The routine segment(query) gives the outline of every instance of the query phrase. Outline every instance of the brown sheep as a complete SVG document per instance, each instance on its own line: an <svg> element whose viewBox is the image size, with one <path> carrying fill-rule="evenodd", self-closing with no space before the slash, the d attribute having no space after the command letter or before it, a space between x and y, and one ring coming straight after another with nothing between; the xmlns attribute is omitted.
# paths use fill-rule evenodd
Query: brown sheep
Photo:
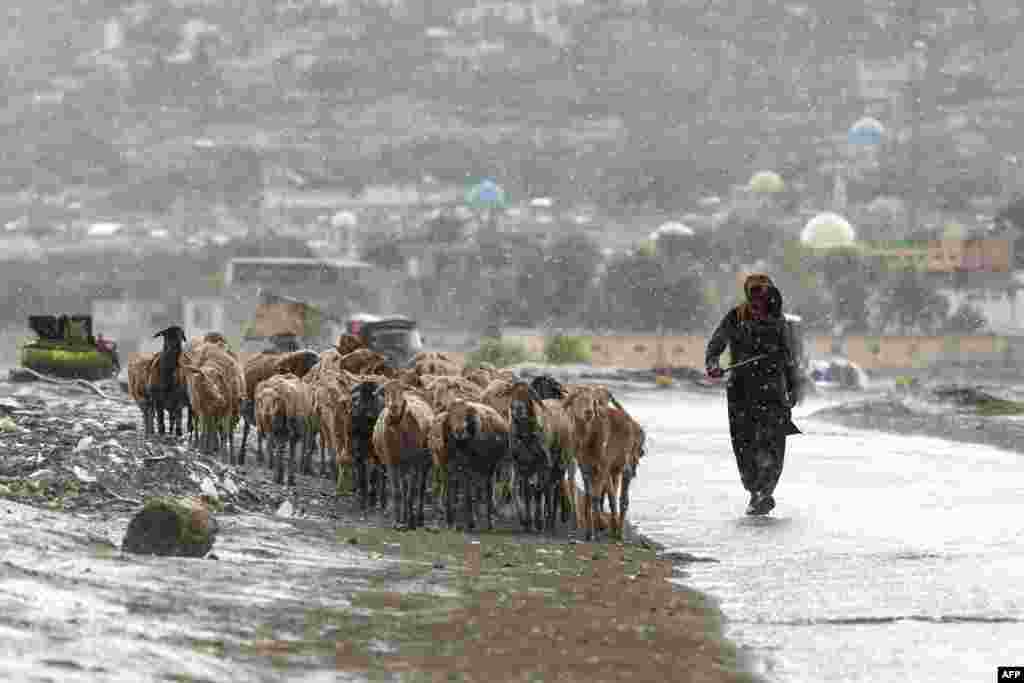
<svg viewBox="0 0 1024 683"><path fill-rule="evenodd" d="M457 360L448 353L437 351L420 351L415 354L412 359L412 364L415 365L421 361L432 360L438 360L454 364L457 364Z"/></svg>
<svg viewBox="0 0 1024 683"><path fill-rule="evenodd" d="M381 369L388 366L385 356L367 348L360 348L341 357L339 361L340 368L356 374L374 374L379 373Z"/></svg>
<svg viewBox="0 0 1024 683"><path fill-rule="evenodd" d="M374 426L372 441L377 457L387 469L394 512L394 523L397 528L414 528L423 524L423 507L427 474L431 461L431 454L428 447L428 437L434 414L427 401L415 391L395 380L391 380L381 387L384 397L384 408ZM418 513L415 509L418 498Z"/></svg>
<svg viewBox="0 0 1024 683"><path fill-rule="evenodd" d="M288 473L287 482L289 486L295 486L295 446L304 441L313 415L312 389L294 374L274 375L257 386L255 411L259 428L270 436L273 445L272 452L276 450L276 470L275 481L279 484L285 484L285 468L284 447L288 450L287 465Z"/></svg>
<svg viewBox="0 0 1024 683"><path fill-rule="evenodd" d="M340 356L346 355L358 349L366 347L365 343L357 336L350 334L341 334L334 348Z"/></svg>
<svg viewBox="0 0 1024 683"><path fill-rule="evenodd" d="M511 401L511 393L514 383L503 379L493 379L484 389L480 401L494 408L501 414L507 418Z"/></svg>
<svg viewBox="0 0 1024 683"><path fill-rule="evenodd" d="M349 400L347 386L340 373L327 371L320 374L315 382L307 382L308 376L302 381L309 386L312 392L313 410L319 430L321 453L321 474L326 474L328 470L324 449L330 449L334 454L331 469L337 474L339 465L343 463L343 458L348 458L347 434L348 430Z"/></svg>
<svg viewBox="0 0 1024 683"><path fill-rule="evenodd" d="M428 358L414 363L413 367L418 375L438 375L461 376L462 369L460 365L454 362L445 360Z"/></svg>
<svg viewBox="0 0 1024 683"><path fill-rule="evenodd" d="M603 470L604 480L596 483L600 502L607 494L610 510L611 531L620 538L624 530L625 521L629 505L629 487L636 472L636 467L644 451L645 435L641 425L624 410L612 398L613 406L608 409L609 435L606 450L606 458L607 468ZM618 496L618 512L615 497Z"/></svg>
<svg viewBox="0 0 1024 683"><path fill-rule="evenodd" d="M249 428L255 423L254 406L256 387L264 380L275 375L291 373L301 378L308 374L312 368L319 364L320 355L313 351L306 349L287 353L264 352L248 358L244 364L245 390L241 412L244 422L242 440L239 455L239 463L244 464ZM262 442L263 433L257 430L257 453L261 464L263 460Z"/></svg>
<svg viewBox="0 0 1024 683"><path fill-rule="evenodd" d="M140 409L143 421L143 432L147 437L152 435L154 430L152 401L147 388L158 381L158 375L156 377L158 353L137 353L129 361L127 369L129 395Z"/></svg>
<svg viewBox="0 0 1024 683"><path fill-rule="evenodd" d="M461 400L479 401L482 395L482 389L472 382L462 377L443 375L423 375L420 379L424 392L429 398L432 408L437 412L445 412L453 401Z"/></svg>
<svg viewBox="0 0 1024 683"><path fill-rule="evenodd" d="M226 450L229 463L234 461L233 436L240 414L241 401L245 390L244 370L236 358L220 345L215 343L204 343L183 356L180 364L186 376L189 400L193 412L198 418L198 433L203 442L202 447L209 452Z"/></svg>
<svg viewBox="0 0 1024 683"><path fill-rule="evenodd" d="M606 387L595 385L577 388L562 401L572 427L572 445L575 457L584 482L584 493L589 503L584 513L585 523L585 537L588 542L594 538L596 515L600 508L600 488L610 469L607 460L607 446L610 433L609 409L610 393Z"/></svg>
<svg viewBox="0 0 1024 683"><path fill-rule="evenodd" d="M243 366L245 382L245 393L242 404L241 413L244 421L242 440L239 451L239 463L244 464L246 452L246 447L250 426L256 425L255 408L255 395L258 385L263 381L277 374L277 362L282 354L267 352L263 352L247 359ZM259 463L263 463L263 453L262 442L265 432L257 428L257 452Z"/></svg>
<svg viewBox="0 0 1024 683"><path fill-rule="evenodd" d="M464 368L462 372L462 377L478 385L484 390L492 380L496 378L498 372L492 367L488 368L483 366L474 368Z"/></svg>

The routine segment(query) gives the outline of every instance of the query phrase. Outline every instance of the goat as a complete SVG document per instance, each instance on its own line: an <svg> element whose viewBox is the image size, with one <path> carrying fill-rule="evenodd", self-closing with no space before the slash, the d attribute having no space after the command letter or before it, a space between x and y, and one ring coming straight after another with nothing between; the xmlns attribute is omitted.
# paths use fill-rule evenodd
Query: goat
<svg viewBox="0 0 1024 683"><path fill-rule="evenodd" d="M571 424L573 449L584 483L584 496L589 503L585 510L585 540L593 540L596 519L600 508L601 485L609 469L607 458L607 447L610 431L610 426L608 414L610 393L605 386L578 386L563 402Z"/></svg>
<svg viewBox="0 0 1024 683"><path fill-rule="evenodd" d="M384 408L374 425L373 438L373 447L380 462L387 467L390 484L395 527L413 529L423 524L423 508L426 484L426 471L430 467L428 435L435 415L426 398L397 380L390 380L381 388L385 398ZM418 501L418 512L414 509Z"/></svg>
<svg viewBox="0 0 1024 683"><path fill-rule="evenodd" d="M484 404L471 401L458 401L451 406L447 414L447 427L449 496L454 496L452 483L458 479L464 500L465 530L475 530L473 498L475 488L482 487L486 498L488 530L493 530L494 502L494 481L499 465L509 457L509 427L507 421L494 409Z"/></svg>
<svg viewBox="0 0 1024 683"><path fill-rule="evenodd" d="M312 413L312 389L295 375L286 374L273 376L260 383L256 390L256 405L255 409L258 428L270 435L277 451L275 481L279 484L285 483L284 447L287 446L288 456L288 486L295 486L295 446L304 440Z"/></svg>
<svg viewBox="0 0 1024 683"><path fill-rule="evenodd" d="M533 378L530 382L530 385L541 399L563 399L565 396L565 391L561 383L550 375L544 374Z"/></svg>
<svg viewBox="0 0 1024 683"><path fill-rule="evenodd" d="M350 394L351 420L350 446L352 455L355 483L361 512L365 513L368 504L374 508L378 494L383 508L386 504L385 473L374 453L372 436L377 422L385 406L385 398L381 384L372 380L361 382L353 387Z"/></svg>
<svg viewBox="0 0 1024 683"><path fill-rule="evenodd" d="M176 438L182 436L182 410L188 403L187 392L178 369L179 358L183 350L182 346L187 338L184 330L179 326L172 326L153 334L154 338L163 337L163 347L158 356L158 381L149 387L149 393L152 398L158 432L161 436L170 430ZM164 412L166 412L170 423L165 430Z"/></svg>
<svg viewBox="0 0 1024 683"><path fill-rule="evenodd" d="M229 463L233 461L233 434L239 418L241 402L245 387L244 371L237 359L218 343L203 343L183 357L180 365L187 377L187 386L190 404L199 420L199 432L203 442L202 447L208 452L226 449Z"/></svg>
<svg viewBox="0 0 1024 683"><path fill-rule="evenodd" d="M127 368L129 396L133 399L141 411L143 423L143 432L146 437L151 436L154 430L153 417L153 406L152 399L149 393L149 386L156 383L157 379L150 381L151 373L154 369L157 362L158 353L140 353L133 356L129 361Z"/></svg>

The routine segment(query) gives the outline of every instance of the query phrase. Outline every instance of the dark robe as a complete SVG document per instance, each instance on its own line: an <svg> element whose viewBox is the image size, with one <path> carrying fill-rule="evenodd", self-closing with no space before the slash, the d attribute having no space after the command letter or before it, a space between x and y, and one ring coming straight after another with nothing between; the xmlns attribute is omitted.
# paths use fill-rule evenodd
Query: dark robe
<svg viewBox="0 0 1024 683"><path fill-rule="evenodd" d="M742 319L739 309L733 309L723 319L709 341L706 352L706 366L713 367L728 345L734 365L762 355L766 357L730 371L726 382L731 440L742 482L747 491L771 495L777 485L784 463L786 435L800 433L791 420L791 406L796 403L799 386L799 375L792 327L781 315L764 319L750 318Z"/></svg>

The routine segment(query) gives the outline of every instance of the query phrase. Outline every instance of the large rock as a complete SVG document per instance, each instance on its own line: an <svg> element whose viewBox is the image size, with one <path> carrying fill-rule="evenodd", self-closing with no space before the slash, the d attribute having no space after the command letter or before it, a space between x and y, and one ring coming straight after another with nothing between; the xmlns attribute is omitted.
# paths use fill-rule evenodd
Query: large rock
<svg viewBox="0 0 1024 683"><path fill-rule="evenodd" d="M122 550L131 553L167 556L203 557L212 549L218 529L217 520L201 500L193 498L156 498L147 502L143 510L136 514L129 524L122 543Z"/></svg>

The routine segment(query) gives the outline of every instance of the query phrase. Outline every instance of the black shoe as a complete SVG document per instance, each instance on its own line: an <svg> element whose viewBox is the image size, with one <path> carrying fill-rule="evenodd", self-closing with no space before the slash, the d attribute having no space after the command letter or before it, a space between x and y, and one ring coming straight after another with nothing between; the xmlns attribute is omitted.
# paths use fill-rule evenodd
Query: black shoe
<svg viewBox="0 0 1024 683"><path fill-rule="evenodd" d="M761 496L759 492L752 492L746 511L746 515L754 515L761 514L759 511L762 504Z"/></svg>
<svg viewBox="0 0 1024 683"><path fill-rule="evenodd" d="M752 497L746 511L747 515L767 515L775 506L774 498L770 495L766 495L760 492L756 492Z"/></svg>

